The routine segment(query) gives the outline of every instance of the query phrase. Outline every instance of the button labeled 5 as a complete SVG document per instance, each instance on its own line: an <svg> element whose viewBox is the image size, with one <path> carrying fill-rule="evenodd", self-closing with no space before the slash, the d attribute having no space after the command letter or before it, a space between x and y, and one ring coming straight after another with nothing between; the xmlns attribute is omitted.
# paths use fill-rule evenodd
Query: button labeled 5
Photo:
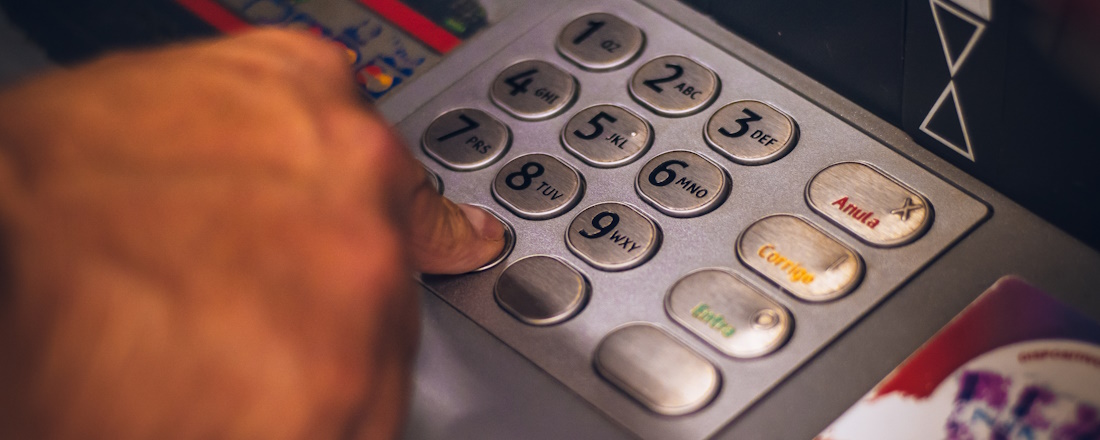
<svg viewBox="0 0 1100 440"><path fill-rule="evenodd" d="M652 138L649 124L640 117L622 107L611 105L597 105L578 112L566 125L562 133L562 143L568 151L591 166L605 168L620 166L631 162L645 153L651 145Z"/></svg>

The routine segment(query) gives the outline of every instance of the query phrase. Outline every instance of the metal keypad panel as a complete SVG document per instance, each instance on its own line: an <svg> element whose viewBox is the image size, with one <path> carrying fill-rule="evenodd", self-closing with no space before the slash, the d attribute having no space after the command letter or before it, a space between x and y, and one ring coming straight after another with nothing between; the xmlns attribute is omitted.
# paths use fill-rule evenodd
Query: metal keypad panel
<svg viewBox="0 0 1100 440"><path fill-rule="evenodd" d="M529 219L544 219L551 218L569 210L582 198L584 190L584 179L576 169L551 156L543 154L531 154L515 158L499 170L492 186L493 194L499 202L518 216Z"/></svg>
<svg viewBox="0 0 1100 440"><path fill-rule="evenodd" d="M652 141L651 129L647 122L635 114L619 106L611 105L599 105L584 109L571 118L562 132L562 142L566 150L593 167L609 168L624 165L634 160L647 151Z"/></svg>
<svg viewBox="0 0 1100 440"><path fill-rule="evenodd" d="M452 109L478 109L507 124L513 140L502 158L473 171L459 171L416 151L445 184L449 199L491 207L515 229L515 246L503 263L473 275L423 277L425 286L637 436L649 439L702 439L716 433L984 219L987 206L760 71L703 40L641 4L628 0L573 1L550 16L527 17L526 33L491 55L397 125L405 137L419 139L438 116ZM565 55L558 41L591 14L608 14L638 28L646 38L638 54L614 69L594 70ZM554 67L576 82L572 104L539 120L517 115L498 99L528 79L527 94L533 98L539 78L517 77L537 61ZM569 186L571 172L551 173L551 163L576 171L583 186L577 201L544 218L533 214L548 209L505 195L500 186L511 174L516 187L531 179L531 196L550 197ZM876 244L827 213L831 208L868 227L872 216L886 226L886 216L919 224L920 204L925 204L928 218L899 245ZM708 127L736 133L745 117L746 133L720 146L708 140ZM686 364L693 364L706 386L677 380ZM572 311L579 287L581 277L587 282L586 301ZM537 256L553 270L516 264ZM558 291L534 274L551 274L563 287ZM857 209L876 213L863 222L851 216ZM530 321L566 316L552 325L535 325ZM678 79L658 82L677 73L668 63L684 68ZM887 198L908 194L911 202L886 202ZM591 144L579 143L574 132L593 138ZM504 300L498 285L513 285ZM554 299L542 306L535 300L546 295ZM846 196L845 209L831 204ZM536 157L544 172L528 165ZM864 168L832 167L852 162ZM664 90L655 93L646 80Z"/></svg>
<svg viewBox="0 0 1100 440"><path fill-rule="evenodd" d="M620 67L630 61L640 52L644 42L644 35L640 29L614 15L605 13L596 13L579 17L566 26L559 35L556 48L568 59L583 68L591 70L607 70Z"/></svg>
<svg viewBox="0 0 1100 440"><path fill-rule="evenodd" d="M643 199L666 215L677 217L690 217L704 214L714 209L726 199L730 188L729 178L721 168L702 156L690 151L679 150L664 153L652 159L640 170L635 183L638 193Z"/></svg>
<svg viewBox="0 0 1100 440"><path fill-rule="evenodd" d="M753 100L745 100L731 103L718 110L707 122L705 133L707 142L716 150L735 162L746 165L756 165L768 163L779 159L793 148L797 140L798 131L796 122L790 117L771 106L762 102Z"/></svg>
<svg viewBox="0 0 1100 440"><path fill-rule="evenodd" d="M706 67L684 56L672 55L661 57L648 62L637 70L629 84L629 89L634 98L656 113L666 116L686 116L697 112L708 106L717 96L720 84L717 75Z"/></svg>
<svg viewBox="0 0 1100 440"><path fill-rule="evenodd" d="M547 62L538 60L530 60L517 63L501 72L493 83L491 90L491 97L494 103L511 113L514 117L527 120L536 120L550 117L560 112L570 105L576 96L576 81L572 75Z"/></svg>
<svg viewBox="0 0 1100 440"><path fill-rule="evenodd" d="M510 144L511 139L510 132L504 124L492 116L480 110L469 108L464 108L451 111L438 116L424 132L421 144L425 152L431 157L448 168L459 170L472 170L485 167L503 156Z"/></svg>

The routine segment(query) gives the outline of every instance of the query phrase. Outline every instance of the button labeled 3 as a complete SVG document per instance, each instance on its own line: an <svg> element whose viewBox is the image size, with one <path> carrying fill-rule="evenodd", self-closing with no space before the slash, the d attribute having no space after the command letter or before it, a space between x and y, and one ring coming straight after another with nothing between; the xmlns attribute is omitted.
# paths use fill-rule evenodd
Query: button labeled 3
<svg viewBox="0 0 1100 440"><path fill-rule="evenodd" d="M594 13L577 18L566 26L559 35L556 44L558 51L569 60L588 70L610 70L624 65L635 57L640 52L644 42L644 35L638 28L613 15L604 13Z"/></svg>
<svg viewBox="0 0 1100 440"><path fill-rule="evenodd" d="M774 161L784 156L794 147L798 137L798 127L794 120L789 116L769 105L758 101L746 100L731 103L718 110L709 120L704 131L705 137L709 145L735 162L745 165L759 165Z"/></svg>
<svg viewBox="0 0 1100 440"><path fill-rule="evenodd" d="M573 219L566 234L566 243L570 250L594 267L608 271L618 271L630 269L647 261L658 249L661 239L660 231L654 222L644 215L628 205L610 202L594 205L584 210Z"/></svg>
<svg viewBox="0 0 1100 440"><path fill-rule="evenodd" d="M467 108L450 111L438 117L429 125L422 138L422 147L429 156L448 168L461 171L480 169L496 161L507 151L511 138L510 132L504 124L483 111Z"/></svg>
<svg viewBox="0 0 1100 440"><path fill-rule="evenodd" d="M667 215L675 217L690 217L705 214L720 205L727 197L730 189L729 178L723 169L704 157L691 151L677 150L667 152L655 157L643 166L636 179L636 190L645 201Z"/></svg>
<svg viewBox="0 0 1100 440"><path fill-rule="evenodd" d="M549 63L538 60L527 60L514 64L503 71L493 82L490 93L493 102L518 118L528 120L544 119L555 115L570 105L576 96L576 81L572 75Z"/></svg>
<svg viewBox="0 0 1100 440"><path fill-rule="evenodd" d="M720 85L717 75L712 71L696 62L681 56L672 55L657 58L646 63L636 71L629 84L629 90L633 97L654 112L666 116L686 116L702 110L716 98Z"/></svg>
<svg viewBox="0 0 1100 440"><path fill-rule="evenodd" d="M748 266L780 286L799 299L812 302L828 301L849 293L861 280L864 269L863 261L856 252L800 218L789 215L773 215L757 221L744 231L737 240L737 252L739 259Z"/></svg>
<svg viewBox="0 0 1100 440"><path fill-rule="evenodd" d="M821 171L811 180L806 189L806 199L811 208L869 244L881 246L897 246L911 242L921 235L931 224L933 216L932 206L926 198L882 172L865 164L849 162L833 165Z"/></svg>
<svg viewBox="0 0 1100 440"><path fill-rule="evenodd" d="M518 319L530 325L551 325L565 321L578 313L584 306L588 299L590 289L588 281L575 269L563 261L549 256L536 255L518 260L507 267L500 276L494 288L494 296L499 305Z"/></svg>
<svg viewBox="0 0 1100 440"><path fill-rule="evenodd" d="M721 385L721 378L716 368L708 361L654 325L645 323L635 323L623 326L613 331L602 340L596 350L594 362L597 370L601 375L649 409L660 414L673 416L691 413L707 405L717 393Z"/></svg>
<svg viewBox="0 0 1100 440"><path fill-rule="evenodd" d="M568 211L582 198L584 190L584 180L578 171L554 157L543 154L528 154L514 159L503 166L498 173L492 185L492 193L499 202L518 216L529 219L548 219Z"/></svg>
<svg viewBox="0 0 1100 440"><path fill-rule="evenodd" d="M652 138L649 124L640 117L622 107L611 105L597 105L578 112L566 125L562 133L562 141L567 151L592 166L604 168L620 166L631 162L645 153L651 145Z"/></svg>
<svg viewBox="0 0 1100 440"><path fill-rule="evenodd" d="M667 312L679 323L690 330L728 356L739 358L750 358L762 356L775 350L787 340L792 328L792 320L787 310L733 274L720 269L704 269L692 273L679 280L669 291L665 304Z"/></svg>

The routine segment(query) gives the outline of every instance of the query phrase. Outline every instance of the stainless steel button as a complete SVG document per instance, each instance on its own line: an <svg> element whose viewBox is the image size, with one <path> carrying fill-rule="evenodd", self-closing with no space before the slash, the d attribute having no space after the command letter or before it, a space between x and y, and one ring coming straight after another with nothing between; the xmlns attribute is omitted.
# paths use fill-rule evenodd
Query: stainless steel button
<svg viewBox="0 0 1100 440"><path fill-rule="evenodd" d="M673 285L666 298L666 310L676 321L725 354L737 358L754 358L773 352L787 340L792 328L792 318L784 307L773 301L738 277L724 270L704 269L689 274Z"/></svg>
<svg viewBox="0 0 1100 440"><path fill-rule="evenodd" d="M665 214L675 217L686 217L697 216L709 212L718 206L727 198L730 188L729 178L723 169L704 157L691 151L675 150L656 156L643 166L636 179L635 187L641 198Z"/></svg>
<svg viewBox="0 0 1100 440"><path fill-rule="evenodd" d="M707 142L716 150L735 162L746 165L759 165L774 161L784 156L795 146L798 136L798 126L791 117L769 105L756 100L745 100L731 103L721 108L710 118L704 131Z"/></svg>
<svg viewBox="0 0 1100 440"><path fill-rule="evenodd" d="M596 268L609 271L627 270L645 262L657 251L661 240L660 230L652 220L628 205L610 202L598 204L585 209L573 219L566 234L566 244L572 252Z"/></svg>
<svg viewBox="0 0 1100 440"><path fill-rule="evenodd" d="M645 40L642 31L633 25L613 15L605 13L594 13L577 18L567 25L557 37L557 50L569 60L588 70L609 70L622 66L631 60L640 52Z"/></svg>
<svg viewBox="0 0 1100 440"><path fill-rule="evenodd" d="M572 103L576 96L577 85L574 76L549 63L538 60L527 60L512 65L499 74L491 86L490 95L494 103L520 119L533 120L548 118L560 112Z"/></svg>
<svg viewBox="0 0 1100 440"><path fill-rule="evenodd" d="M777 284L796 297L806 301L816 302L832 300L848 293L860 282L864 271L863 261L857 253L801 218L789 215L773 215L757 221L744 231L737 240L737 256L748 266Z"/></svg>
<svg viewBox="0 0 1100 440"><path fill-rule="evenodd" d="M498 173L491 188L494 196L500 203L518 216L529 219L545 219L554 217L567 211L577 204L584 194L584 181L578 170L551 156L543 154L528 154L514 159L503 166Z"/></svg>
<svg viewBox="0 0 1100 440"><path fill-rule="evenodd" d="M538 255L521 259L511 264L503 271L494 288L494 296L500 306L522 322L533 325L551 325L565 321L577 314L587 302L590 289L588 281L579 272L563 261L553 257Z"/></svg>
<svg viewBox="0 0 1100 440"><path fill-rule="evenodd" d="M429 156L448 168L461 171L480 169L491 164L504 155L510 145L511 135L507 126L487 113L475 109L465 108L450 111L438 117L429 125L422 138L422 147Z"/></svg>
<svg viewBox="0 0 1100 440"><path fill-rule="evenodd" d="M444 188L442 180L439 175L434 172L426 166L422 166L430 183L433 187L439 194L443 194Z"/></svg>
<svg viewBox="0 0 1100 440"><path fill-rule="evenodd" d="M506 260L515 247L516 235L514 228L506 221L496 213L486 207L479 205L474 205L484 210L495 217L504 226L505 232L504 237L505 243L500 254L482 266L472 271L472 273L485 271L494 267Z"/></svg>
<svg viewBox="0 0 1100 440"><path fill-rule="evenodd" d="M645 153L651 145L652 139L650 126L644 119L621 107L612 105L598 105L584 109L571 118L562 131L562 141L567 151L592 166L606 168L624 165L631 162Z"/></svg>
<svg viewBox="0 0 1100 440"><path fill-rule="evenodd" d="M681 56L672 55L657 58L646 63L635 72L629 85L629 89L633 97L654 112L666 116L685 116L699 111L707 106L716 98L720 85L717 75L712 71L696 62Z"/></svg>
<svg viewBox="0 0 1100 440"><path fill-rule="evenodd" d="M634 323L619 328L613 331L602 340L596 350L594 362L596 369L602 376L649 409L660 414L673 416L691 413L707 405L718 392L721 386L721 376L712 364L701 356L674 339L663 330L653 325L645 323Z"/></svg>
<svg viewBox="0 0 1100 440"><path fill-rule="evenodd" d="M809 183L806 190L806 199L811 208L869 244L881 246L896 246L911 242L920 236L932 224L933 214L932 205L925 197L884 173L870 166L860 163L847 162L833 165L819 172Z"/></svg>

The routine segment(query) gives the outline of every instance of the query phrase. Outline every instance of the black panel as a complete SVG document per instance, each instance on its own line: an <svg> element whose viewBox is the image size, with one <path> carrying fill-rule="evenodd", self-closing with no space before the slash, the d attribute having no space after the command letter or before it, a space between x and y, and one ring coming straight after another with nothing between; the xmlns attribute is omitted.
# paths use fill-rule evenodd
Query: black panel
<svg viewBox="0 0 1100 440"><path fill-rule="evenodd" d="M905 19L905 3L901 1L877 0L812 1L796 0L741 0L724 2L699 0L688 0L693 7L712 16L720 23L857 103L893 123L900 123Z"/></svg>

